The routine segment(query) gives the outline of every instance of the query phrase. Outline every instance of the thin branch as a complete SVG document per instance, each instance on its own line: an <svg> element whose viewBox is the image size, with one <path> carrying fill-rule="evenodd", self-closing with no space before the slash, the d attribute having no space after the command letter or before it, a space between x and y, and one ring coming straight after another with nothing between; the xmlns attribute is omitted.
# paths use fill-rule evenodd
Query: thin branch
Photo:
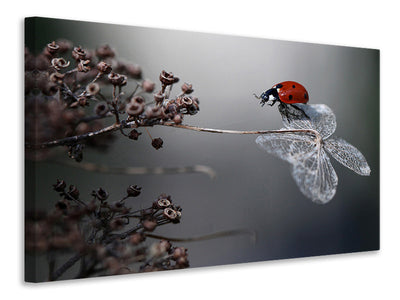
<svg viewBox="0 0 400 300"><path fill-rule="evenodd" d="M156 124L154 125L164 126L196 131L201 132L213 133L226 134L262 134L285 133L309 133L315 136L319 140L323 140L319 132L315 130L311 129L298 129L276 130L262 130L246 131L234 130L216 129L199 127L187 125L180 125L173 123L166 123L162 124ZM97 131L91 132L81 135L77 136L69 137L40 144L36 145L32 145L26 144L26 148L41 149L48 148L57 146L62 145L66 145L73 144L86 139L96 136L101 135L112 132L118 130L123 127L125 128L140 127L144 127L147 125L139 125L134 121L123 124L114 124Z"/></svg>
<svg viewBox="0 0 400 300"><path fill-rule="evenodd" d="M144 233L144 235L151 238L168 240L174 242L188 242L201 241L213 239L227 236L242 235L250 235L255 243L256 235L254 231L246 229L238 229L234 230L222 231L210 234L194 237L186 238L164 237L166 236L157 235L150 233Z"/></svg>

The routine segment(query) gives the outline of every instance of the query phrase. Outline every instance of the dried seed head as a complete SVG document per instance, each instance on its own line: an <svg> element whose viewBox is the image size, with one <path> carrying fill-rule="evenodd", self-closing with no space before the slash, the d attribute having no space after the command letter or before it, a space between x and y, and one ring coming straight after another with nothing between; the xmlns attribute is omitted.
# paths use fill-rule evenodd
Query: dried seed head
<svg viewBox="0 0 400 300"><path fill-rule="evenodd" d="M54 55L58 50L59 52L60 46L54 41L50 43L48 43L46 48L47 52L51 54L52 55Z"/></svg>
<svg viewBox="0 0 400 300"><path fill-rule="evenodd" d="M59 200L55 205L56 208L60 210L65 211L68 207L67 203L63 200Z"/></svg>
<svg viewBox="0 0 400 300"><path fill-rule="evenodd" d="M126 113L131 116L137 116L144 112L145 106L145 101L143 97L139 96L134 96L128 104L127 103L126 109Z"/></svg>
<svg viewBox="0 0 400 300"><path fill-rule="evenodd" d="M170 206L171 206L171 202L167 199L159 199L156 203L156 208L166 208Z"/></svg>
<svg viewBox="0 0 400 300"><path fill-rule="evenodd" d="M51 61L52 66L57 70L59 70L68 67L70 64L70 62L65 60L64 58L53 58Z"/></svg>
<svg viewBox="0 0 400 300"><path fill-rule="evenodd" d="M142 225L145 230L150 232L154 231L154 230L157 226L157 222L155 220L147 219L142 221Z"/></svg>
<svg viewBox="0 0 400 300"><path fill-rule="evenodd" d="M163 140L160 138L154 138L156 139L152 139L152 146L157 150L161 148L162 148L163 144Z"/></svg>
<svg viewBox="0 0 400 300"><path fill-rule="evenodd" d="M150 79L145 79L142 83L142 87L143 91L147 92L148 93L152 93L154 91L155 87L155 83L149 80Z"/></svg>
<svg viewBox="0 0 400 300"><path fill-rule="evenodd" d="M142 188L137 186L138 185L130 185L127 189L127 195L130 197L136 197L140 195L141 191Z"/></svg>
<svg viewBox="0 0 400 300"><path fill-rule="evenodd" d="M173 73L169 72L167 72L164 70L160 73L159 79L163 85L171 85L178 82L179 80L179 78L178 77L174 77Z"/></svg>
<svg viewBox="0 0 400 300"><path fill-rule="evenodd" d="M80 47L75 47L72 52L72 56L76 61L85 60L87 53L85 50Z"/></svg>
<svg viewBox="0 0 400 300"><path fill-rule="evenodd" d="M186 249L183 247L176 247L173 249L172 258L175 260L177 260L182 257L186 257L187 255L187 249Z"/></svg>
<svg viewBox="0 0 400 300"><path fill-rule="evenodd" d="M189 267L189 263L187 257L181 257L176 260L176 266L179 268L185 268Z"/></svg>
<svg viewBox="0 0 400 300"><path fill-rule="evenodd" d="M90 62L90 60L80 60L78 64L77 68L79 72L88 73L86 72L90 71L91 67L89 66Z"/></svg>
<svg viewBox="0 0 400 300"><path fill-rule="evenodd" d="M88 84L86 88L86 90L89 94L89 95L93 96L97 94L100 90L100 85L95 82L91 82L93 83Z"/></svg>
<svg viewBox="0 0 400 300"><path fill-rule="evenodd" d="M129 133L129 138L134 140L138 140L139 136L143 133L136 131L138 130L134 129Z"/></svg>
<svg viewBox="0 0 400 300"><path fill-rule="evenodd" d="M173 118L173 122L176 124L181 124L183 120L183 118L181 114L176 114Z"/></svg>
<svg viewBox="0 0 400 300"><path fill-rule="evenodd" d="M57 192L63 192L65 190L66 186L66 184L64 180L61 180L57 179L57 182L54 184L53 185L54 190Z"/></svg>
<svg viewBox="0 0 400 300"><path fill-rule="evenodd" d="M50 82L58 84L62 84L65 76L65 74L57 73L59 72L55 72L51 74L49 78Z"/></svg>
<svg viewBox="0 0 400 300"><path fill-rule="evenodd" d="M160 243L160 247L164 249L165 253L166 252L170 251L171 247L172 247L172 245L169 241L165 240L161 240Z"/></svg>
<svg viewBox="0 0 400 300"><path fill-rule="evenodd" d="M111 58L113 58L115 55L115 51L108 45L103 45L96 49L95 53L97 54L95 55L102 59Z"/></svg>
<svg viewBox="0 0 400 300"><path fill-rule="evenodd" d="M145 235L142 233L137 233L139 232L132 234L129 240L130 243L134 245L138 245L139 244L145 240Z"/></svg>
<svg viewBox="0 0 400 300"><path fill-rule="evenodd" d="M122 228L125 224L124 219L120 218L116 218L114 219L110 222L110 226L112 230L118 230Z"/></svg>
<svg viewBox="0 0 400 300"><path fill-rule="evenodd" d="M171 220L175 220L178 216L176 212L176 211L171 208L168 207L164 209L163 214L165 217Z"/></svg>
<svg viewBox="0 0 400 300"><path fill-rule="evenodd" d="M109 193L104 190L103 188L99 188L98 190L92 192L92 195L96 197L96 198L102 202L106 200L109 197Z"/></svg>
<svg viewBox="0 0 400 300"><path fill-rule="evenodd" d="M75 185L70 185L69 188L69 192L68 190L69 195L75 199L77 199L78 198L80 193L79 194L79 190L78 190Z"/></svg>
<svg viewBox="0 0 400 300"><path fill-rule="evenodd" d="M111 65L110 65L103 61L102 61L97 64L97 68L101 73L105 74L109 74L112 70L112 69Z"/></svg>
<svg viewBox="0 0 400 300"><path fill-rule="evenodd" d="M84 106L89 106L89 102L85 96L80 96L82 97L79 97L77 102L79 106L86 107Z"/></svg>
<svg viewBox="0 0 400 300"><path fill-rule="evenodd" d="M192 93L194 91L192 87L192 84L186 83L184 83L181 87L183 93L188 94Z"/></svg>
<svg viewBox="0 0 400 300"><path fill-rule="evenodd" d="M109 82L115 86L122 86L126 84L127 82L127 77L125 75L119 74L112 72L108 75L108 78Z"/></svg>
<svg viewBox="0 0 400 300"><path fill-rule="evenodd" d="M106 102L101 102L97 104L94 109L95 114L99 116L104 116L109 112L109 108Z"/></svg>

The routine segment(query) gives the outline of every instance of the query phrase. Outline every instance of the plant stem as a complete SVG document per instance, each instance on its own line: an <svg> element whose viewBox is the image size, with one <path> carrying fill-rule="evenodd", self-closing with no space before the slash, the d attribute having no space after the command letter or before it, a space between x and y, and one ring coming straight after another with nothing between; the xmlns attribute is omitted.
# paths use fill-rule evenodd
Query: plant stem
<svg viewBox="0 0 400 300"><path fill-rule="evenodd" d="M165 126L190 130L201 132L213 133L226 134L253 134L294 133L307 133L311 134L315 136L317 140L323 140L319 132L315 130L311 129L302 129L268 130L262 130L246 131L234 130L216 129L199 127L187 125L180 125L173 123L165 123L163 124L155 124L161 126ZM118 130L123 127L130 128L134 127L136 128L140 126L134 121L123 124L114 124L97 131L87 133L82 135L69 137L40 144L34 145L26 144L26 148L36 149L40 149L49 148L61 145L67 145L76 143L86 139L92 137L105 134L114 131Z"/></svg>

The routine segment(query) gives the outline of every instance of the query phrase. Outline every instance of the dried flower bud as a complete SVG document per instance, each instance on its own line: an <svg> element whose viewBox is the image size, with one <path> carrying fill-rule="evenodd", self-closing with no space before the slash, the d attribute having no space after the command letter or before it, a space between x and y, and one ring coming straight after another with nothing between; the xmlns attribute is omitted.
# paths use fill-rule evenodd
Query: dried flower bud
<svg viewBox="0 0 400 300"><path fill-rule="evenodd" d="M77 199L78 198L80 193L79 194L79 190L75 187L77 186L71 185L69 186L69 190L68 194L75 199Z"/></svg>
<svg viewBox="0 0 400 300"><path fill-rule="evenodd" d="M176 99L176 102L180 109L182 108L186 109L186 113L192 115L196 114L199 110L199 106L198 104L199 102L197 98L193 98L190 96L183 96L185 97L180 97Z"/></svg>
<svg viewBox="0 0 400 300"><path fill-rule="evenodd" d="M163 198L158 200L153 203L153 208L165 208L171 206L171 202L167 199Z"/></svg>
<svg viewBox="0 0 400 300"><path fill-rule="evenodd" d="M113 58L115 55L115 51L108 45L103 45L96 49L96 52L95 52L98 57L104 59L109 58Z"/></svg>
<svg viewBox="0 0 400 300"><path fill-rule="evenodd" d="M163 85L171 85L179 81L179 79L178 77L174 77L173 73L167 72L164 70L163 70L160 75L159 78Z"/></svg>
<svg viewBox="0 0 400 300"><path fill-rule="evenodd" d="M171 100L164 104L165 112L167 114L171 116L171 117L177 114L179 109L177 104L176 104L175 100Z"/></svg>
<svg viewBox="0 0 400 300"><path fill-rule="evenodd" d="M65 74L60 74L62 73L54 72L56 73L52 73L49 77L50 82L56 83L58 84L62 84L63 82L63 80L65 76Z"/></svg>
<svg viewBox="0 0 400 300"><path fill-rule="evenodd" d="M126 113L131 116L137 116L144 112L145 106L145 101L143 97L139 96L134 96L131 100L126 106Z"/></svg>
<svg viewBox="0 0 400 300"><path fill-rule="evenodd" d="M161 240L160 243L160 247L164 249L165 252L167 252L171 249L172 245L169 241L165 240Z"/></svg>
<svg viewBox="0 0 400 300"><path fill-rule="evenodd" d="M172 257L175 261L176 260L182 257L186 257L187 255L187 249L186 249L183 247L175 247L173 250Z"/></svg>
<svg viewBox="0 0 400 300"><path fill-rule="evenodd" d="M163 214L165 217L171 220L175 220L176 219L178 215L177 215L176 211L171 208L168 207L164 209Z"/></svg>
<svg viewBox="0 0 400 300"><path fill-rule="evenodd" d="M70 64L70 62L65 60L64 58L53 58L51 61L52 66L57 70L68 67Z"/></svg>
<svg viewBox="0 0 400 300"><path fill-rule="evenodd" d="M102 117L106 115L109 111L109 108L106 102L100 102L95 106L94 111L97 116L101 116Z"/></svg>
<svg viewBox="0 0 400 300"><path fill-rule="evenodd" d="M160 138L154 138L156 139L152 139L152 146L157 150L161 148L162 148L163 144L163 140Z"/></svg>
<svg viewBox="0 0 400 300"><path fill-rule="evenodd" d="M127 82L127 77L124 75L119 74L112 72L108 75L109 82L115 86L122 86L126 84Z"/></svg>
<svg viewBox="0 0 400 300"><path fill-rule="evenodd" d="M151 93L154 91L155 87L155 83L148 79L145 79L142 83L142 88L144 92Z"/></svg>
<svg viewBox="0 0 400 300"><path fill-rule="evenodd" d="M77 68L79 72L88 73L86 72L90 71L91 67L89 66L90 60L80 60L78 64Z"/></svg>
<svg viewBox="0 0 400 300"><path fill-rule="evenodd" d="M89 102L85 96L80 96L82 97L79 97L77 102L79 106L83 106L82 107L90 105L89 104Z"/></svg>
<svg viewBox="0 0 400 300"><path fill-rule="evenodd" d="M76 61L85 60L86 56L86 54L87 54L85 50L80 47L75 47L72 52L72 56Z"/></svg>
<svg viewBox="0 0 400 300"><path fill-rule="evenodd" d="M157 222L155 220L147 219L142 221L142 225L145 230L150 232L154 231L154 230L157 226Z"/></svg>
<svg viewBox="0 0 400 300"><path fill-rule="evenodd" d="M86 88L86 90L89 94L89 95L93 96L97 94L100 90L100 85L95 82L91 82L93 83L88 84Z"/></svg>
<svg viewBox="0 0 400 300"><path fill-rule="evenodd" d="M92 192L92 195L96 197L96 198L102 202L106 200L109 196L108 192L106 192L103 188L99 188L98 190Z"/></svg>
<svg viewBox="0 0 400 300"><path fill-rule="evenodd" d="M116 218L114 219L110 222L110 226L112 230L118 230L122 228L125 224L124 219L120 218Z"/></svg>
<svg viewBox="0 0 400 300"><path fill-rule="evenodd" d="M60 180L58 178L56 184L53 184L53 187L56 192L63 192L66 187L66 184L64 180Z"/></svg>
<svg viewBox="0 0 400 300"><path fill-rule="evenodd" d="M173 118L173 122L178 125L179 124L181 124L183 120L183 118L181 114L176 114Z"/></svg>
<svg viewBox="0 0 400 300"><path fill-rule="evenodd" d="M184 83L181 88L183 93L188 94L192 93L193 91L192 84L186 83Z"/></svg>
<svg viewBox="0 0 400 300"><path fill-rule="evenodd" d="M126 64L125 63L124 68L128 76L135 78L140 78L141 76L142 71L139 65L133 64Z"/></svg>
<svg viewBox="0 0 400 300"><path fill-rule="evenodd" d="M138 245L139 244L145 240L145 235L142 233L137 233L139 232L132 234L129 240L130 243L134 245Z"/></svg>
<svg viewBox="0 0 400 300"><path fill-rule="evenodd" d="M129 138L134 140L138 140L139 136L143 133L136 131L138 130L134 129L129 133L129 137L128 135Z"/></svg>
<svg viewBox="0 0 400 300"><path fill-rule="evenodd" d="M47 45L47 49L46 47L47 52L51 54L52 55L54 55L60 48L60 46L54 41L48 44Z"/></svg>
<svg viewBox="0 0 400 300"><path fill-rule="evenodd" d="M60 210L64 210L63 211L67 209L68 206L67 205L65 201L61 200L59 200L55 205L56 208Z"/></svg>
<svg viewBox="0 0 400 300"><path fill-rule="evenodd" d="M140 195L141 191L142 188L137 186L138 185L130 185L127 189L127 195L130 197L136 197Z"/></svg>
<svg viewBox="0 0 400 300"><path fill-rule="evenodd" d="M102 61L97 64L97 68L101 73L105 74L109 74L112 70L112 69L111 65L110 65L103 61Z"/></svg>
<svg viewBox="0 0 400 300"><path fill-rule="evenodd" d="M189 267L189 263L187 257L181 257L176 260L176 266L179 268L185 268Z"/></svg>

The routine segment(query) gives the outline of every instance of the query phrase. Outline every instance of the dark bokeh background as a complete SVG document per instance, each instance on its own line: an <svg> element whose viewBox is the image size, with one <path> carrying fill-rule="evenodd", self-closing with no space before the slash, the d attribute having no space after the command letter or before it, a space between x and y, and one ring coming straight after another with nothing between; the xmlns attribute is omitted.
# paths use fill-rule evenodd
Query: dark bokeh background
<svg viewBox="0 0 400 300"><path fill-rule="evenodd" d="M254 244L249 236L226 237L208 241L179 244L189 248L190 266L196 267L379 249L379 51L375 50L219 35L49 19L37 19L36 44L39 49L52 40L66 38L85 48L95 48L103 44L109 44L117 50L118 56L141 66L145 77L156 81L161 70L171 71L183 81L192 83L200 103L200 113L193 117L186 117L185 122L191 125L213 128L246 130L265 129L280 129L282 125L277 108L260 107L252 93L259 94L280 81L293 80L302 83L308 90L311 103L325 103L336 113L338 124L336 134L357 147L365 156L372 170L370 177L361 177L331 159L339 178L339 186L335 197L327 205L317 205L302 195L291 177L288 164L260 150L254 143L256 136L222 135L194 132L171 128L151 128L152 137L163 137L165 147L157 151L151 147L148 137L143 134L137 143L120 136L107 153L86 149L85 160L115 166L186 166L198 164L211 166L218 173L214 181L202 174L129 176L97 174L49 163L27 164L27 193L36 195L37 208L51 207L57 196L50 187L58 177L78 186L82 195L89 194L91 190L102 186L116 197L122 196L128 184L137 184L143 187L143 193L137 200L137 205L145 207L162 192L172 195L174 202L183 206L183 218L180 224L161 227L156 233L179 237L188 237L239 228L248 228L256 231L257 239ZM38 259L37 276L45 276L47 268ZM66 153L59 154L58 159L67 160ZM172 92L179 93L179 83Z"/></svg>

